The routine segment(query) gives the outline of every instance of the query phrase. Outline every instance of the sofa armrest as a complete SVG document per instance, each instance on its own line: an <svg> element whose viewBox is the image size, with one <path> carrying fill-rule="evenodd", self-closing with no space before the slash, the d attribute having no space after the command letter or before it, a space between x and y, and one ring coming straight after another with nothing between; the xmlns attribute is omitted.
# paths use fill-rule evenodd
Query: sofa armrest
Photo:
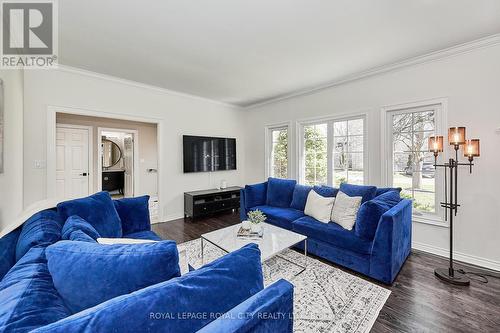
<svg viewBox="0 0 500 333"><path fill-rule="evenodd" d="M260 333L268 332L279 333L291 333L293 330L293 285L285 280L281 279L238 305L201 329L197 332L204 333L213 333L247 332Z"/></svg>
<svg viewBox="0 0 500 333"><path fill-rule="evenodd" d="M412 236L412 200L403 199L403 200L384 214L382 216L375 234L370 262L370 276L386 283L391 284L407 258L411 250Z"/></svg>
<svg viewBox="0 0 500 333"><path fill-rule="evenodd" d="M266 203L267 195L267 182L260 183L251 185L246 185L245 188L240 191L240 216L241 220L245 220L247 218L247 214L250 209L256 206L263 205Z"/></svg>

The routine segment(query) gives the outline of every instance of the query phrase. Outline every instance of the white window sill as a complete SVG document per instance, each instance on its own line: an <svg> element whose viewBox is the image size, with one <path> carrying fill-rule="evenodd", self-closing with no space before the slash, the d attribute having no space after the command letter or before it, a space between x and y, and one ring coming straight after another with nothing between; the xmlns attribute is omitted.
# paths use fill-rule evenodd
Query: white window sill
<svg viewBox="0 0 500 333"><path fill-rule="evenodd" d="M446 228L448 228L450 224L441 217L436 215L424 214L413 214L412 220L419 223L428 224Z"/></svg>

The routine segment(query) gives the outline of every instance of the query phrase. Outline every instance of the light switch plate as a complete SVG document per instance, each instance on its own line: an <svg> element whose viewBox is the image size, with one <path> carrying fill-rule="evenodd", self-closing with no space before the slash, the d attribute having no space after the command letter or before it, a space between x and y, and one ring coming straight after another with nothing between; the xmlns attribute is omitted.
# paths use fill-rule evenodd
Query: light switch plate
<svg viewBox="0 0 500 333"><path fill-rule="evenodd" d="M37 169L44 169L46 165L45 161L43 160L34 160L34 168Z"/></svg>

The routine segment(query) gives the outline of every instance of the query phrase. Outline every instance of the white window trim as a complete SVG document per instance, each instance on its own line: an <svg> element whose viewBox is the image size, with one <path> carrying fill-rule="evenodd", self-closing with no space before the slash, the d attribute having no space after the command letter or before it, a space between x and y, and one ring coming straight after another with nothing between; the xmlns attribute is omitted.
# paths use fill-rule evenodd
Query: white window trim
<svg viewBox="0 0 500 333"><path fill-rule="evenodd" d="M300 184L304 184L305 180L304 169L305 169L304 148L304 142L303 138L304 134L304 126L327 123L328 128L327 137L327 185L332 186L333 174L333 122L352 120L363 119L363 167L364 181L365 183L369 182L369 161L367 141L368 137L368 112L363 112L361 113L354 113L331 116L301 119L296 121L296 160L297 164L296 171L296 178Z"/></svg>
<svg viewBox="0 0 500 333"><path fill-rule="evenodd" d="M381 182L386 186L393 186L390 182L392 179L392 168L389 167L392 162L392 143L391 133L388 132L389 127L390 115L394 113L415 112L415 109L424 108L432 108L438 111L435 118L435 133L438 135L446 135L447 131L446 127L447 123L448 103L448 98L438 98L407 103L385 106L381 109L381 166ZM436 173L436 213L432 214L426 213L413 214L413 221L438 226L447 227L450 225L444 220L442 208L438 204L443 193L443 173ZM438 157L438 163L446 160L448 154L446 148L444 152Z"/></svg>
<svg viewBox="0 0 500 333"><path fill-rule="evenodd" d="M292 163L291 148L291 143L292 123L290 120L289 122L285 122L270 124L265 126L265 159L264 157L265 165L265 175L266 179L272 175L271 169L272 137L272 131L283 129L287 129L288 133L287 138L287 178L291 178L291 167Z"/></svg>

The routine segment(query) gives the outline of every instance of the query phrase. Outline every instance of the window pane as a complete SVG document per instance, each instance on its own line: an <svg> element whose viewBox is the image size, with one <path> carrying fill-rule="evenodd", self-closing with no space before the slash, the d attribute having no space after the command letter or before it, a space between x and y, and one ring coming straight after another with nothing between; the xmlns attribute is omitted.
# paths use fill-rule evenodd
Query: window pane
<svg viewBox="0 0 500 333"><path fill-rule="evenodd" d="M433 192L424 191L420 190L414 190L414 200L413 204L414 208L420 211L429 212L434 212L435 210L435 193Z"/></svg>
<svg viewBox="0 0 500 333"><path fill-rule="evenodd" d="M428 152L428 138L434 134L435 126L435 116L434 111L423 111L421 112L406 113L397 115L393 115L393 127L392 131L393 143L393 186L403 188L402 196L408 198L413 199L413 205L416 210L424 212L435 212L435 186L435 170L433 165L434 161L433 154Z"/></svg>
<svg viewBox="0 0 500 333"><path fill-rule="evenodd" d="M364 141L363 136L349 136L349 141L348 148L349 152L363 152L363 145Z"/></svg>
<svg viewBox="0 0 500 333"><path fill-rule="evenodd" d="M334 170L333 179L334 177L333 185L339 188L340 184L347 182L347 171L345 170L336 170L338 169Z"/></svg>
<svg viewBox="0 0 500 333"><path fill-rule="evenodd" d="M304 126L304 134L305 180L306 184L311 185L326 184L327 180L327 131L328 129L327 124L318 124L312 125Z"/></svg>
<svg viewBox="0 0 500 333"><path fill-rule="evenodd" d="M411 176L413 169L412 157L412 153L394 153L393 156L393 171L403 173Z"/></svg>
<svg viewBox="0 0 500 333"><path fill-rule="evenodd" d="M364 175L362 171L353 171L349 170L348 173L348 182L351 184L363 185L364 183Z"/></svg>
<svg viewBox="0 0 500 333"><path fill-rule="evenodd" d="M339 122L335 122L334 125L334 136L347 136L347 121L343 121Z"/></svg>
<svg viewBox="0 0 500 333"><path fill-rule="evenodd" d="M412 140L412 134L410 133L394 133L393 136L393 152L407 152L411 151L413 147Z"/></svg>
<svg viewBox="0 0 500 333"><path fill-rule="evenodd" d="M282 129L278 130L272 130L272 146L271 167L270 169L272 177L283 178L288 178L288 129Z"/></svg>
<svg viewBox="0 0 500 333"><path fill-rule="evenodd" d="M306 183L310 185L330 183L337 186L342 182L351 182L357 184L364 184L364 119L354 119L354 120L336 121L331 124L333 131L331 140L327 140L328 130L329 123L309 125L304 126L304 168L303 172ZM333 170L329 172L328 167L329 163L327 159L331 152ZM327 178L330 172L332 179Z"/></svg>
<svg viewBox="0 0 500 333"><path fill-rule="evenodd" d="M414 131L434 131L434 114L433 110L428 112L417 112L413 114L414 116Z"/></svg>
<svg viewBox="0 0 500 333"><path fill-rule="evenodd" d="M338 153L343 153L347 152L348 147L347 146L347 137L345 136L341 136L343 137L334 137L334 151Z"/></svg>
<svg viewBox="0 0 500 333"><path fill-rule="evenodd" d="M334 154L334 169L347 169L347 153L343 153L341 154L339 153L337 154L338 153Z"/></svg>
<svg viewBox="0 0 500 333"><path fill-rule="evenodd" d="M363 135L364 133L364 128L363 130L364 123L363 119L357 119L353 120L349 120L348 123L348 135Z"/></svg>
<svg viewBox="0 0 500 333"><path fill-rule="evenodd" d="M406 173L394 172L393 175L393 187L399 187L409 192L410 196L411 195L412 183L412 177L405 174Z"/></svg>
<svg viewBox="0 0 500 333"><path fill-rule="evenodd" d="M414 148L415 151L428 151L428 141L429 137L433 136L435 132L431 131L433 132L414 132L413 136Z"/></svg>
<svg viewBox="0 0 500 333"><path fill-rule="evenodd" d="M412 130L412 114L410 113L406 113L404 114L394 115L393 118L393 132L396 133L407 132L411 132Z"/></svg>
<svg viewBox="0 0 500 333"><path fill-rule="evenodd" d="M363 153L349 153L348 156L348 162L349 160L348 168L349 170L353 170L362 171L363 169Z"/></svg>

